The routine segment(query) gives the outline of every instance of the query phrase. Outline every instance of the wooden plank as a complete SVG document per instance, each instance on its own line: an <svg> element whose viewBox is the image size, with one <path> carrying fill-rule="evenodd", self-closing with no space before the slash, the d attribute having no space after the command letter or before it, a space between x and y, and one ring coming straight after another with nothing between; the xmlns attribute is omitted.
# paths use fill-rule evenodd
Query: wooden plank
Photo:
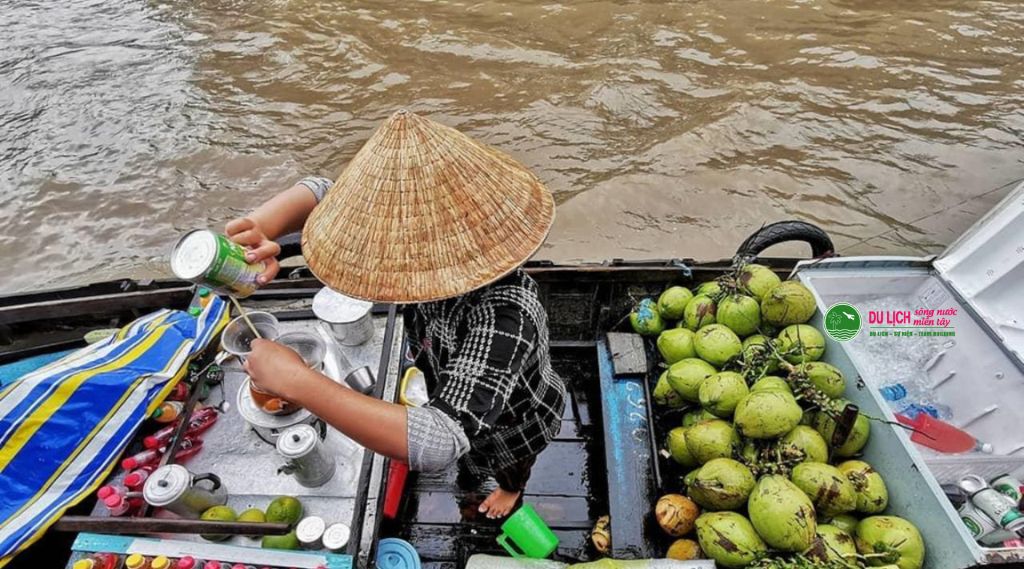
<svg viewBox="0 0 1024 569"><path fill-rule="evenodd" d="M630 333L608 332L607 341L613 364L615 377L645 375L648 371L648 365L643 338L637 334Z"/></svg>
<svg viewBox="0 0 1024 569"><path fill-rule="evenodd" d="M282 523L268 523L208 521L181 519L137 517L63 516L53 526L57 531L72 532L85 532L128 535L141 534L216 534L239 535L283 535L289 532L290 525Z"/></svg>
<svg viewBox="0 0 1024 569"><path fill-rule="evenodd" d="M0 324L9 324L30 321L83 316L96 316L123 313L132 309L151 309L171 307L178 305L183 306L192 296L191 287L138 291L101 295L84 298L73 298L31 303L12 306L0 307Z"/></svg>

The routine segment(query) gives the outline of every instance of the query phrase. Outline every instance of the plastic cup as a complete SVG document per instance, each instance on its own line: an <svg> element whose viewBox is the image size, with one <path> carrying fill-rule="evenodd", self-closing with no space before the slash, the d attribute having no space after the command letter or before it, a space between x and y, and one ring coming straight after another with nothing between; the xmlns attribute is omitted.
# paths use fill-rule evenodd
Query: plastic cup
<svg viewBox="0 0 1024 569"><path fill-rule="evenodd" d="M222 343L224 350L244 360L245 356L251 352L251 343L256 337L249 325L240 315L230 322L225 328L222 334ZM268 340L276 340L279 336L279 322L272 314L265 312L248 312L247 315L253 326L258 330L261 337Z"/></svg>
<svg viewBox="0 0 1024 569"><path fill-rule="evenodd" d="M525 503L501 525L502 532L497 538L497 542L514 558L522 558L545 559L553 553L559 544L559 540L546 523L536 512L530 504Z"/></svg>

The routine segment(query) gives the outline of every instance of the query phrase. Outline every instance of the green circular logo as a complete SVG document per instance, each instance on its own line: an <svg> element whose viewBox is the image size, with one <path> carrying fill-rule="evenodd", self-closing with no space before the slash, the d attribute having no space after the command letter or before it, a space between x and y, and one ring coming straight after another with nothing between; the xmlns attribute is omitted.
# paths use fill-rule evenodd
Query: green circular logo
<svg viewBox="0 0 1024 569"><path fill-rule="evenodd" d="M827 311L824 318L824 325L826 333L833 339L839 342L843 342L848 341L856 337L860 330L862 325L862 319L860 313L853 305L846 303L835 303Z"/></svg>

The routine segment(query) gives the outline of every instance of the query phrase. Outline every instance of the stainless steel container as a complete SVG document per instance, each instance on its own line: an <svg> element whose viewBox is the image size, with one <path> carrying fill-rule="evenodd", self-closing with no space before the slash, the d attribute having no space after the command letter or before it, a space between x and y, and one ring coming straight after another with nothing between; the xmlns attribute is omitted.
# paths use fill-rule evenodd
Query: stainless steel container
<svg viewBox="0 0 1024 569"><path fill-rule="evenodd" d="M322 538L322 542L323 548L335 553L341 552L349 542L351 531L348 525L341 523L335 523L326 528Z"/></svg>
<svg viewBox="0 0 1024 569"><path fill-rule="evenodd" d="M319 419L309 411L301 408L292 413L284 415L274 415L263 411L257 403L253 400L250 385L251 379L246 378L238 391L236 401L239 413L261 439L271 444L275 444L280 435L289 428L298 425L315 425Z"/></svg>
<svg viewBox="0 0 1024 569"><path fill-rule="evenodd" d="M282 432L276 443L278 453L286 459L286 464L280 468L281 472L292 474L298 483L309 488L322 486L332 478L336 470L336 464L333 458L326 454L316 430L308 425L297 425Z"/></svg>
<svg viewBox="0 0 1024 569"><path fill-rule="evenodd" d="M343 345L350 346L357 346L365 343L373 337L374 331L371 314L373 303L349 297L325 287L315 295L312 307L314 313L324 324L338 342Z"/></svg>
<svg viewBox="0 0 1024 569"><path fill-rule="evenodd" d="M372 392L376 382L373 373L367 365L354 370L345 377L344 382L352 389L368 395Z"/></svg>
<svg viewBox="0 0 1024 569"><path fill-rule="evenodd" d="M226 504L228 497L226 489L216 475L208 473L195 475L182 466L170 463L153 472L146 481L143 490L143 496L146 502L152 506L165 509L185 518L197 519L208 509L214 506ZM209 483L207 489L199 485L205 482Z"/></svg>
<svg viewBox="0 0 1024 569"><path fill-rule="evenodd" d="M296 536L302 548L314 550L318 550L323 548L322 540L326 528L326 524L322 518L315 516L310 516L301 520L296 527Z"/></svg>

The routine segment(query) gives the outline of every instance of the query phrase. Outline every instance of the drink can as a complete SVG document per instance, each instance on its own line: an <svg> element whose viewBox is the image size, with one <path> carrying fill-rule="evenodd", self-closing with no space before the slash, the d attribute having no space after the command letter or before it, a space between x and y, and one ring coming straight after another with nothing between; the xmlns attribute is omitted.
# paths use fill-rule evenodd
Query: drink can
<svg viewBox="0 0 1024 569"><path fill-rule="evenodd" d="M323 539L326 528L326 524L322 518L315 516L310 516L301 520L296 527L296 536L301 546L305 549L318 550L323 548Z"/></svg>
<svg viewBox="0 0 1024 569"><path fill-rule="evenodd" d="M184 235L177 243L171 253L171 269L177 277L213 289L219 293L242 298L249 296L258 288L257 276L265 269L265 263L250 263L245 259L246 249L223 235L207 230L194 230Z"/></svg>
<svg viewBox="0 0 1024 569"><path fill-rule="evenodd" d="M999 529L997 525L985 514L976 508L970 500L966 500L957 511L961 519L971 535L977 542Z"/></svg>
<svg viewBox="0 0 1024 569"><path fill-rule="evenodd" d="M336 523L331 525L326 529L322 539L324 548L335 553L343 551L349 540L351 532L350 527L343 523Z"/></svg>
<svg viewBox="0 0 1024 569"><path fill-rule="evenodd" d="M1024 516L1018 509L1014 501L990 487L985 487L970 496L970 500L976 508L985 514L1003 528L1014 531L1024 525Z"/></svg>
<svg viewBox="0 0 1024 569"><path fill-rule="evenodd" d="M994 478L989 482L990 486L999 492L1009 497L1019 504L1021 500L1022 496L1021 492L1022 482L1009 474L1003 474Z"/></svg>

